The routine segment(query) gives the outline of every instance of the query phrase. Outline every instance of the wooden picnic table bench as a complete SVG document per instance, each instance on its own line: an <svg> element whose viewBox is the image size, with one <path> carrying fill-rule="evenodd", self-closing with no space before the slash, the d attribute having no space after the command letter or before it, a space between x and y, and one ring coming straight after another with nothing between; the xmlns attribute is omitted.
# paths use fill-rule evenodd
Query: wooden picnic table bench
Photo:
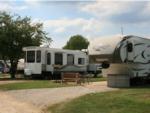
<svg viewBox="0 0 150 113"><path fill-rule="evenodd" d="M62 83L65 82L76 82L77 84L81 84L81 82L85 82L85 77L79 73L68 72L66 73L62 73L61 77L62 81L61 79ZM87 82L89 82L88 79L87 77Z"/></svg>

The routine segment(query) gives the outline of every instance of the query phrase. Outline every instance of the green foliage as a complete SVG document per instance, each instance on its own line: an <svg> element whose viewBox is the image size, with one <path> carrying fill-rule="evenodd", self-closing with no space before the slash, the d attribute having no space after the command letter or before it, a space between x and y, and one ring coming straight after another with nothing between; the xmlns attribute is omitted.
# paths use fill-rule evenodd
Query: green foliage
<svg viewBox="0 0 150 113"><path fill-rule="evenodd" d="M87 39L80 35L74 35L76 36L72 36L67 43L63 48L64 49L78 50L87 49L87 48L89 44L89 43Z"/></svg>
<svg viewBox="0 0 150 113"><path fill-rule="evenodd" d="M48 108L49 113L149 113L150 111L149 107L150 105L150 88L148 87L146 88L128 89L121 90L110 92L101 93L89 94L85 96L80 97L71 101L58 104Z"/></svg>
<svg viewBox="0 0 150 113"><path fill-rule="evenodd" d="M23 54L22 48L26 46L39 46L42 42L43 40L49 38L45 35L48 35L43 31L43 27L42 23L33 23L32 24L31 19L32 18L26 17L23 18L17 15L11 15L5 12L0 12L0 53L3 59L9 59L11 63L11 69L15 72L18 60L20 58L24 55Z"/></svg>
<svg viewBox="0 0 150 113"><path fill-rule="evenodd" d="M37 23L33 24L31 23L31 19L28 17L22 18L19 16L13 16L4 12L0 12L0 52L2 56L4 56L8 57L12 59L13 58L17 59L21 57L22 51L22 47L27 46L39 46L42 42L43 39L46 38L46 34L42 29L42 23Z"/></svg>
<svg viewBox="0 0 150 113"><path fill-rule="evenodd" d="M43 42L43 46L46 47L50 47L51 45L52 39L48 37L46 37L41 41Z"/></svg>

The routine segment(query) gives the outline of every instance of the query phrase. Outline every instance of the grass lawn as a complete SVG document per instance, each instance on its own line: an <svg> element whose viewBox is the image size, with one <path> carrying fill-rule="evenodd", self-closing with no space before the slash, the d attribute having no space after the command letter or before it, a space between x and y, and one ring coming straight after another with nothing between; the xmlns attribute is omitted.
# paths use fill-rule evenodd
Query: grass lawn
<svg viewBox="0 0 150 113"><path fill-rule="evenodd" d="M46 80L26 80L28 81L17 83L12 83L4 84L0 85L0 90L15 90L24 89L28 89L43 88L51 88L62 87L73 86L77 86L77 84L75 83L70 83L66 84L56 83L54 81ZM107 79L104 78L90 78L90 82L103 81Z"/></svg>
<svg viewBox="0 0 150 113"><path fill-rule="evenodd" d="M150 113L150 87L146 87L148 88L138 88L122 89L117 91L101 93L89 94L85 96L80 97L71 101L66 102L59 104L53 106L48 108L48 111L51 113Z"/></svg>
<svg viewBox="0 0 150 113"><path fill-rule="evenodd" d="M24 89L28 89L43 88L49 88L64 87L70 86L74 86L77 84L67 84L55 83L54 81L46 80L33 80L35 81L30 80L28 81L17 83L12 83L4 84L0 85L0 90L15 90Z"/></svg>

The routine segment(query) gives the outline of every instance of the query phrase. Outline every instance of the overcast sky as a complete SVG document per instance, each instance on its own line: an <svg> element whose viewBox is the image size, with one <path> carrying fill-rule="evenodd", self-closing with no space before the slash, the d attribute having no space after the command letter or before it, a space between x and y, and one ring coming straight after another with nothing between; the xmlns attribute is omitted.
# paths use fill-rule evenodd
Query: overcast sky
<svg viewBox="0 0 150 113"><path fill-rule="evenodd" d="M65 44L69 38L73 35L80 34L92 41L93 38L103 37L104 36L121 34L121 26L123 26L123 30L125 35L131 34L140 36L149 37L150 35L150 2L148 1L122 1L124 0L116 1L93 1L95 0L88 1L82 0L82 2L80 1L76 1L72 0L68 1L55 1L25 0L13 0L15 1L7 0L9 1L3 0L5 1L0 1L0 11L7 11L9 12L18 14L22 16L28 16L32 18L33 22L43 22L44 24L44 30L46 30L49 35L53 40L52 45L52 47L59 48L60 48L65 45Z"/></svg>

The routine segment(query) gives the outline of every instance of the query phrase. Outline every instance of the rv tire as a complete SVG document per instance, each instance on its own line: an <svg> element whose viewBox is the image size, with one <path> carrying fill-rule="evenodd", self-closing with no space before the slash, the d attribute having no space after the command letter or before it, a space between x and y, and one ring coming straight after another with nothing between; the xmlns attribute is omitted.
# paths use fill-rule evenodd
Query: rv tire
<svg viewBox="0 0 150 113"><path fill-rule="evenodd" d="M51 80L52 78L52 74L49 72L43 72L42 75L43 75L43 79L47 80Z"/></svg>
<svg viewBox="0 0 150 113"><path fill-rule="evenodd" d="M33 77L24 75L24 79L27 80L31 79Z"/></svg>

